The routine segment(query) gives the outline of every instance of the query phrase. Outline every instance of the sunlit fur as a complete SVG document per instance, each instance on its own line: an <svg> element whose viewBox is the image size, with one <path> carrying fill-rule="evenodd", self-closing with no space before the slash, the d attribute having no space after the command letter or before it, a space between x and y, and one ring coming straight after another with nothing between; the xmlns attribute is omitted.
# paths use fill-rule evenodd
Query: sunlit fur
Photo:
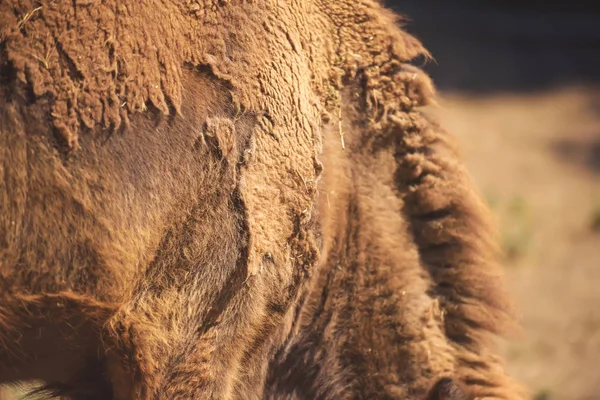
<svg viewBox="0 0 600 400"><path fill-rule="evenodd" d="M419 42L399 29L397 17L372 0L172 0L4 1L0 2L0 382L39 380L46 382L40 393L74 399L446 399L521 399L521 389L504 374L493 340L512 325L510 309L495 261L493 237L484 205L444 130L418 108L435 101L434 87L425 73L407 63L416 57L429 57Z"/></svg>

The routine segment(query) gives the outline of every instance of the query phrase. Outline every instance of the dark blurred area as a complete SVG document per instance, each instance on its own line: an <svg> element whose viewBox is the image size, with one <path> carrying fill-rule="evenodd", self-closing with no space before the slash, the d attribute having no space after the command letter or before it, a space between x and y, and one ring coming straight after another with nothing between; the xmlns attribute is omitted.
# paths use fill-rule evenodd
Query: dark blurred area
<svg viewBox="0 0 600 400"><path fill-rule="evenodd" d="M404 28L419 38L432 53L436 61L428 64L426 68L441 90L456 90L483 93L493 91L528 91L561 85L600 81L600 1L569 1L553 2L549 1L451 0L386 0L385 4L408 18Z"/></svg>

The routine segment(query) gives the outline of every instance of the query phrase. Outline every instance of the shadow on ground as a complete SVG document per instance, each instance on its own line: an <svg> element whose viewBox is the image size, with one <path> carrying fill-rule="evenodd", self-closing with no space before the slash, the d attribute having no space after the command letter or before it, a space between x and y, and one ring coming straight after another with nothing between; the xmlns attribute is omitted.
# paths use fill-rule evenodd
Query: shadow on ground
<svg viewBox="0 0 600 400"><path fill-rule="evenodd" d="M598 132L598 138L593 138L588 140L564 138L556 141L553 146L554 150L560 159L584 168L597 174L600 174L600 132Z"/></svg>

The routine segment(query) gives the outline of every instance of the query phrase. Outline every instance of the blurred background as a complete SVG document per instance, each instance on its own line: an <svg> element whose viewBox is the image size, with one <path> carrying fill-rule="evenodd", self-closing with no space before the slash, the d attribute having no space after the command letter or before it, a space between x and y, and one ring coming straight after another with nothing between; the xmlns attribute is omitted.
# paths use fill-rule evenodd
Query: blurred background
<svg viewBox="0 0 600 400"><path fill-rule="evenodd" d="M523 332L503 348L508 370L531 390L533 400L600 400L600 10L600 2L565 1L567 2L491 0L386 0L386 4L407 17L403 28L420 38L436 59L423 67L433 78L440 92L440 105L428 108L458 140L466 163L496 216L506 257L504 263L509 285L519 308Z"/></svg>
<svg viewBox="0 0 600 400"><path fill-rule="evenodd" d="M533 400L600 400L600 14L598 1L583 2L575 0L559 2L521 0L386 0L386 4L409 18L403 27L423 41L436 60L423 67L433 78L442 96L439 106L429 108L458 139L467 165L497 218L501 242L506 253L504 262L509 284L520 309L523 332L503 348L508 370L531 390Z"/></svg>

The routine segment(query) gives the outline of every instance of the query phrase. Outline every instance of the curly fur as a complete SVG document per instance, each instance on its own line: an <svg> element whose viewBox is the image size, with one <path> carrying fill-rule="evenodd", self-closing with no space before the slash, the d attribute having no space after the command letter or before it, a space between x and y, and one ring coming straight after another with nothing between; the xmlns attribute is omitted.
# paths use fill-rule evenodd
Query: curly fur
<svg viewBox="0 0 600 400"><path fill-rule="evenodd" d="M493 237L485 210L446 133L418 109L436 99L432 84L423 72L407 64L412 58L429 55L419 42L399 29L396 16L372 0L247 1L241 0L96 0L56 1L8 0L0 3L0 383L32 379L48 382L41 392L73 399L349 399L360 398L431 399L521 399L521 389L504 374L492 341L512 324L511 312L494 259Z"/></svg>

